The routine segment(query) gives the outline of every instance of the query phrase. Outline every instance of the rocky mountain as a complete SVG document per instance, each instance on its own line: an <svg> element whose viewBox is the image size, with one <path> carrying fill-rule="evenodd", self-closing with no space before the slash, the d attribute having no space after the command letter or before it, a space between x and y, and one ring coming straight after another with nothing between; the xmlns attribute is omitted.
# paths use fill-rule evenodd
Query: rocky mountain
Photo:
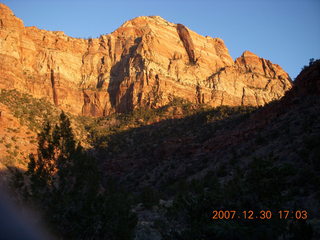
<svg viewBox="0 0 320 240"><path fill-rule="evenodd" d="M233 61L223 41L219 38L205 37L198 34L181 24L173 24L158 16L146 17L138 17L126 22L119 28L110 34L91 39L84 39L72 38L59 31L48 31L39 29L35 27L25 27L22 21L4 4L0 4L0 89L15 89L19 91L28 93L37 98L46 98L55 105L69 112L80 115L93 116L104 116L116 112L127 112L140 107L147 107L156 108L166 105L175 97L183 98L194 103L202 103L212 106L228 105L233 106L261 106L273 100L281 98L292 85L290 77L281 67L255 55L249 51L245 51L242 56Z"/></svg>
<svg viewBox="0 0 320 240"><path fill-rule="evenodd" d="M17 201L30 202L43 213L53 235L63 239L186 239L320 239L319 191L320 177L320 124L320 60L310 62L309 66L305 66L294 82L281 67L248 51L234 61L221 39L201 36L181 24L173 24L159 17L139 17L126 22L112 33L95 39L78 39L67 36L62 32L53 32L25 26L4 3L0 5L0 184L15 187ZM259 220L239 219L213 221L212 210L233 210L242 211L272 211L272 218ZM289 218L279 219L278 210L288 210L292 212ZM308 218L293 214L307 211ZM28 157L29 153L35 153L34 157Z"/></svg>
<svg viewBox="0 0 320 240"><path fill-rule="evenodd" d="M147 126L143 125L115 132L107 137L102 135L99 142L106 176L116 179L133 192L142 192L141 204L137 206L136 211L139 217L137 239L154 236L154 239L195 239L201 235L205 239L215 238L220 239L318 239L320 235L320 216L318 212L320 195L319 187L320 179L319 149L320 139L319 99L320 93L320 59L307 66L297 78L294 86L284 97L261 108L239 107L217 107L213 109L198 109L193 111L191 105L180 103L172 105L176 113L184 116L155 122ZM248 208L258 212L265 208L273 212L273 217L271 221L252 222L248 221L212 221L212 209L239 209L243 210ZM284 208L293 211L304 209L308 212L308 221L291 220L282 221L277 218L277 211ZM129 125L137 120L134 116L125 120ZM156 112L156 116L166 115L167 108L161 112Z"/></svg>
<svg viewBox="0 0 320 240"><path fill-rule="evenodd" d="M194 109L192 105L181 102L169 107L173 112L173 119L169 119L166 115L168 109L163 110L165 121L155 120L153 124L136 128L130 128L126 131L121 131L108 139L108 155L103 154L107 163L107 170L113 173L117 172L119 176L124 175L124 179L128 178L127 186L132 185L135 189L137 182L141 185L149 185L160 184L175 176L175 178L191 176L189 170L195 174L203 171L207 172L216 169L218 165L225 164L226 159L238 158L238 162L246 162L250 158L266 156L271 153L283 161L290 159L302 158L296 155L303 146L298 146L309 136L311 131L314 138L320 133L316 115L319 111L318 104L320 92L320 60L313 63L299 74L292 89L281 99L270 103L261 108L249 107L230 107L224 106L211 109L202 108ZM141 142L138 149L135 145L137 141ZM156 112L156 116L161 116L163 112ZM201 162L202 158L208 159L205 163ZM287 146L285 150L280 146ZM154 179L147 176L154 175ZM151 175L152 170L157 171ZM174 164L177 168L170 166ZM111 167L115 164L115 169Z"/></svg>

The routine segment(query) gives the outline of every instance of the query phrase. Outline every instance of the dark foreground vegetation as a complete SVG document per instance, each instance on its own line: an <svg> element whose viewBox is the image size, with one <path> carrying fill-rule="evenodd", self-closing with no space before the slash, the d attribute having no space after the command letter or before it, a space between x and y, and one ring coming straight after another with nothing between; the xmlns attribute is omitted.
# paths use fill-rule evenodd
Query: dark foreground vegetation
<svg viewBox="0 0 320 240"><path fill-rule="evenodd" d="M62 237L66 239L130 239L133 234L133 230L136 224L136 216L130 211L130 196L119 189L110 186L105 190L101 184L101 173L98 168L96 160L88 155L80 145L76 143L70 125L70 121L64 113L61 113L59 123L53 127L47 121L38 137L38 149L37 156L31 155L27 171L23 174L18 171L14 171L14 185L21 190L26 201L29 202L42 211L53 233L58 237Z"/></svg>
<svg viewBox="0 0 320 240"><path fill-rule="evenodd" d="M23 195L25 200L43 211L46 220L55 235L64 239L170 239L174 240L243 239L277 239L281 240L320 239L320 100L318 95L310 94L273 102L263 108L241 107L225 107L210 108L200 105L193 105L181 99L175 99L167 106L157 109L139 109L127 114L114 114L105 118L93 119L82 117L72 117L73 126L81 126L88 134L86 141L93 147L84 149L78 142L67 116L63 112L57 119L58 124L45 122L38 136L38 154L30 156L28 170L24 173L14 170L13 184ZM237 211L238 215L233 219L222 217L213 220L214 211ZM272 213L272 217L263 215L268 211ZM291 211L288 216L283 215L287 210ZM314 67L315 61L308 67Z"/></svg>

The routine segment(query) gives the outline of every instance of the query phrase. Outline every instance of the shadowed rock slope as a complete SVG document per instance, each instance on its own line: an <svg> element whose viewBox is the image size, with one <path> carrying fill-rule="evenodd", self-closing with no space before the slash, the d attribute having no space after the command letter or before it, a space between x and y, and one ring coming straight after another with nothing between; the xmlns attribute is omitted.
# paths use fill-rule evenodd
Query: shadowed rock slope
<svg viewBox="0 0 320 240"><path fill-rule="evenodd" d="M275 101L261 108L239 107L219 107L212 109L199 109L186 117L159 121L153 124L114 132L106 138L101 137L98 142L101 148L101 157L105 162L106 175L121 182L133 192L148 194L141 200L145 206L156 206L161 207L151 209L143 208L138 211L141 223L140 230L142 235L151 230L166 239L194 239L201 234L206 239L216 237L223 239L276 239L281 236L287 239L298 239L302 236L306 239L318 239L320 235L320 216L318 211L320 199L320 161L319 141L320 137L320 100L319 96L320 64L319 60L306 67L297 78L294 87L281 100ZM248 209L257 211L270 209L275 215L280 209L301 210L308 210L308 221L281 221L275 217L270 221L252 222L240 221L228 222L227 227L222 221L214 223L210 220L212 209L235 209L241 211ZM178 115L186 110L192 113L192 106L185 103L179 103L172 106ZM172 201L175 203L166 215L162 205ZM134 115L126 122L136 122ZM144 122L140 116L138 122Z"/></svg>
<svg viewBox="0 0 320 240"><path fill-rule="evenodd" d="M127 121L127 127L120 130L115 130L113 135L108 138L98 138L96 147L100 148L99 144L109 146L105 149L109 155L106 165L110 168L110 163L116 164L119 168L119 174L126 174L133 175L136 170L143 177L147 177L152 167L166 168L166 164L173 164L180 169L182 174L186 169L181 171L180 161L192 161L192 171L198 174L197 168L207 171L212 167L222 164L221 160L238 157L246 159L267 154L275 154L285 162L288 157L292 160L296 158L291 156L298 154L302 141L310 135L317 134L318 128L317 114L319 110L317 103L319 99L320 62L317 61L299 74L293 88L281 99L259 108L251 107L234 107L222 106L214 109L198 105L197 107L189 103L181 101L157 110L153 113L138 111L124 117L123 122ZM145 182L151 184L161 184L161 179L158 175L153 182L150 180ZM203 166L199 156L204 156L211 167ZM156 117L153 124L144 127L151 115ZM107 129L113 120L101 119ZM162 171L162 175L170 174L170 170ZM135 175L135 182L144 182L136 176ZM168 117L168 109L171 109L172 118ZM282 146L287 146L286 152ZM173 168L175 175L177 169ZM190 177L189 173L184 175Z"/></svg>

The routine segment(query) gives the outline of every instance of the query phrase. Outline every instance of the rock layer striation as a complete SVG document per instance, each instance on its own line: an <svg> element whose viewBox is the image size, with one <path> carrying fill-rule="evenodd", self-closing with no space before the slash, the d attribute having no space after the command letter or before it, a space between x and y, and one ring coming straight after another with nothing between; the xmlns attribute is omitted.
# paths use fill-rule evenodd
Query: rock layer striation
<svg viewBox="0 0 320 240"><path fill-rule="evenodd" d="M281 98L292 85L290 77L281 67L255 55L247 51L240 57L233 61L222 39L201 36L181 24L173 24L158 16L146 17L138 17L124 23L120 28L109 34L93 39L79 39L70 37L59 31L48 31L39 29L35 27L25 27L22 21L14 15L6 5L0 3L0 88L11 89L27 92L38 98L47 97L51 102L65 110L77 114L93 116L103 116L115 112L127 112L140 107L161 107L177 97L183 98L192 102L208 104L212 106L227 105L262 105L273 100Z"/></svg>

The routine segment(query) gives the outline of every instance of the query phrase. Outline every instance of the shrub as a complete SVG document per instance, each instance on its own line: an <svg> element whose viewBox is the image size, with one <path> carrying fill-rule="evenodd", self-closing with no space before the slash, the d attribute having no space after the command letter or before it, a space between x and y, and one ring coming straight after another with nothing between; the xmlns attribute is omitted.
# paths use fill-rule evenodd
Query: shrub
<svg viewBox="0 0 320 240"><path fill-rule="evenodd" d="M38 136L38 150L37 157L30 155L30 159L28 165L28 170L25 174L31 184L24 184L26 200L36 204L44 213L53 230L59 238L74 239L131 239L136 222L136 217L130 210L130 205L129 196L120 191L103 190L96 160L88 155L80 145L76 143L69 118L63 113L61 113L59 123L53 127L47 121L44 125L43 129ZM14 176L13 182L19 182L19 176Z"/></svg>

